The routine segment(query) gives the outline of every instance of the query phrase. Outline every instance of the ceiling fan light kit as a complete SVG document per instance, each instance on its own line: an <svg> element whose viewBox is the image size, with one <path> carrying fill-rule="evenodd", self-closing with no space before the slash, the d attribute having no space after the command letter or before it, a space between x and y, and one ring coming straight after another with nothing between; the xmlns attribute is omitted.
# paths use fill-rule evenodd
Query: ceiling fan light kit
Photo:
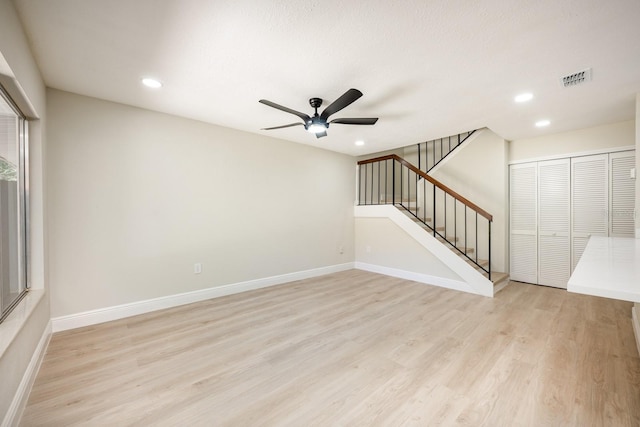
<svg viewBox="0 0 640 427"><path fill-rule="evenodd" d="M266 105L295 115L301 118L303 122L294 123L261 129L262 130L271 130L303 125L308 132L315 134L317 138L323 137L327 135L326 131L331 123L354 125L372 125L376 123L379 118L340 118L330 121L326 121L330 116L340 111L354 102L362 96L362 92L352 88L347 91L330 105L320 114L318 114L318 109L324 101L320 98L311 98L308 103L315 111L313 116L288 108L261 98L259 102Z"/></svg>

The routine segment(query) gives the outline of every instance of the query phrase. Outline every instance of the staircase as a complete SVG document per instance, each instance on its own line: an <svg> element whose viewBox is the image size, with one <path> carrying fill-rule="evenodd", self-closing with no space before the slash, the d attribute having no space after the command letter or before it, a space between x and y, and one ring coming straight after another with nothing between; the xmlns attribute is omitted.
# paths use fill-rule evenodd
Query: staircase
<svg viewBox="0 0 640 427"><path fill-rule="evenodd" d="M358 162L359 167L358 202L359 206L390 204L394 206L444 245L450 249L494 284L494 294L503 288L508 284L508 274L491 270L491 226L493 219L492 215L435 179L419 168L397 155L388 155ZM457 135L455 147L447 152L448 144L435 151L447 155L457 147L474 132ZM430 170L443 159L426 162Z"/></svg>

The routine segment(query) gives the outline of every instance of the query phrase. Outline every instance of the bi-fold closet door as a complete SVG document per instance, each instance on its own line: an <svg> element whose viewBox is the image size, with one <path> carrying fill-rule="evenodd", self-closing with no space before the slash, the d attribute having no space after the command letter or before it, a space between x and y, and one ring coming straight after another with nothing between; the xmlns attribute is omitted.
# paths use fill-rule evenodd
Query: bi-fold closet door
<svg viewBox="0 0 640 427"><path fill-rule="evenodd" d="M638 214L635 210L635 192L636 178L631 178L631 169L635 170L636 162L635 151L623 151L609 154L610 182L609 225L609 237L635 237L635 219Z"/></svg>
<svg viewBox="0 0 640 427"><path fill-rule="evenodd" d="M570 273L569 265L571 252L570 243L570 159L561 159L549 161L538 162L538 214L539 218L538 227L538 279L537 283L549 286L566 288Z"/></svg>
<svg viewBox="0 0 640 427"><path fill-rule="evenodd" d="M613 153L510 165L510 275L513 280L565 288L570 275L580 258L591 236L634 236L635 181L630 176L631 169L635 167L635 151L625 151Z"/></svg>
<svg viewBox="0 0 640 427"><path fill-rule="evenodd" d="M609 161L608 154L577 157L571 159L572 177L572 193L571 206L572 228L572 253L571 272L575 268L591 236L608 236L608 213L609 187L608 183L609 167Z"/></svg>
<svg viewBox="0 0 640 427"><path fill-rule="evenodd" d="M510 167L510 276L511 280L533 283L537 283L538 273L538 253L537 246L538 214L537 206L538 192L538 178L537 163L516 164Z"/></svg>
<svg viewBox="0 0 640 427"><path fill-rule="evenodd" d="M514 165L510 166L510 221L511 227L510 240L511 256L510 275L512 280L561 287L565 287L569 276L570 238L570 159L548 161Z"/></svg>

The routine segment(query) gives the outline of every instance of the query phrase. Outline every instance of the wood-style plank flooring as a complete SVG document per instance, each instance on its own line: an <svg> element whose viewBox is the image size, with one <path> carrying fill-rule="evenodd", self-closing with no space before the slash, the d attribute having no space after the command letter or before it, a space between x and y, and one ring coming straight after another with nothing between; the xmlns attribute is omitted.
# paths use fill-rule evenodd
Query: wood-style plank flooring
<svg viewBox="0 0 640 427"><path fill-rule="evenodd" d="M640 363L630 321L631 303L568 293L563 290L513 283L492 299L354 270L216 299L53 335L21 422L26 426L324 426L347 425L378 426L640 426Z"/></svg>

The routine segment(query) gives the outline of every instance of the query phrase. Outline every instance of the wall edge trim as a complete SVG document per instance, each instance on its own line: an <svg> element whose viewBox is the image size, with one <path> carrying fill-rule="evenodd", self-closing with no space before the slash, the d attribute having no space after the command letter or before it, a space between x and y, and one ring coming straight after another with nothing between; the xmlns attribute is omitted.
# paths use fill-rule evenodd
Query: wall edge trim
<svg viewBox="0 0 640 427"><path fill-rule="evenodd" d="M31 358L29 363L3 421L1 425L3 427L15 426L19 425L21 419L38 372L43 361L52 335L52 323L50 319L45 329Z"/></svg>
<svg viewBox="0 0 640 427"><path fill-rule="evenodd" d="M462 281L419 273L383 266L360 262L355 262L355 268L361 270L413 281L428 285L440 287L458 291L480 295L471 288L466 282Z"/></svg>
<svg viewBox="0 0 640 427"><path fill-rule="evenodd" d="M355 267L353 262L344 263L274 276L218 286L182 293L108 307L52 318L53 333L120 319L210 299L277 285L352 269Z"/></svg>

